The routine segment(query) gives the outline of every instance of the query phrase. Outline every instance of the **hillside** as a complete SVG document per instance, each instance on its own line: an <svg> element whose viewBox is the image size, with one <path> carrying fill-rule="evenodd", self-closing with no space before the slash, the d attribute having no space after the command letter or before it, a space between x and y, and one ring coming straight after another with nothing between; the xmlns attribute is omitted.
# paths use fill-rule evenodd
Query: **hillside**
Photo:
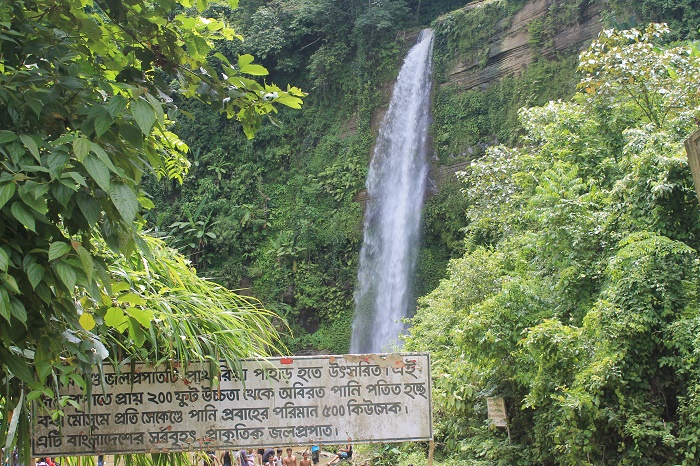
<svg viewBox="0 0 700 466"><path fill-rule="evenodd" d="M417 29L432 24L436 31L433 141L435 156L432 178L436 187L425 211L424 244L420 257L417 296L431 291L445 274L448 259L463 252L464 202L449 174L496 143L517 144L522 133L516 110L523 106L537 105L572 95L577 79L575 72L578 53L597 33L602 24L615 20L611 8L628 18L623 2L545 1L426 2L395 0L372 3L348 0L347 5L327 0L242 1L239 10L215 9L209 14L231 20L246 41L228 43L220 49L225 54L251 52L273 71L268 80L283 86L290 82L309 93L302 110L284 109L249 142L234 123L188 102L182 107L194 115L194 120L180 119L179 133L192 149L192 171L182 186L154 183L149 186L157 207L149 216L149 227L170 236L170 242L186 253L202 273L229 287L257 297L292 325L287 343L292 351L315 349L341 353L347 351L362 222L361 198L373 141L382 109L387 104L392 81Z"/></svg>

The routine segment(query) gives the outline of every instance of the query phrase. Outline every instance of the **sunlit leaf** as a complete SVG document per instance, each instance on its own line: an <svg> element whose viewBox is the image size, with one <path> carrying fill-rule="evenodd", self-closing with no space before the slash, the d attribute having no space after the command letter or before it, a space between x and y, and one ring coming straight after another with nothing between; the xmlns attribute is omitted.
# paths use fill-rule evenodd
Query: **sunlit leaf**
<svg viewBox="0 0 700 466"><path fill-rule="evenodd" d="M80 324L85 330L90 331L96 326L96 323L94 318L91 314L86 312L81 315L79 319Z"/></svg>
<svg viewBox="0 0 700 466"><path fill-rule="evenodd" d="M135 319L145 328L150 328L151 322L153 318L153 312L146 309L137 308L129 307L124 310L128 315Z"/></svg>
<svg viewBox="0 0 700 466"><path fill-rule="evenodd" d="M240 72L243 73L256 76L265 76L269 74L267 69L261 65L253 64L248 64L240 67Z"/></svg>

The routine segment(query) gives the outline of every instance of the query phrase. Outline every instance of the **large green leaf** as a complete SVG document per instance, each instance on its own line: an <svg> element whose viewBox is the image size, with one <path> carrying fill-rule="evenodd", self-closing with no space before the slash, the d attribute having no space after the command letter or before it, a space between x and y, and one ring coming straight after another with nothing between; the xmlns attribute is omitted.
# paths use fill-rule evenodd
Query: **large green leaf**
<svg viewBox="0 0 700 466"><path fill-rule="evenodd" d="M36 232L35 227L35 219L27 208L20 202L14 202L11 207L11 211L14 217L21 223L30 231Z"/></svg>
<svg viewBox="0 0 700 466"><path fill-rule="evenodd" d="M48 210L45 197L43 197L49 189L49 185L45 183L38 183L28 180L18 189L18 193L25 205L30 207L37 212L42 215L46 214Z"/></svg>
<svg viewBox="0 0 700 466"><path fill-rule="evenodd" d="M75 185L69 182L60 181L62 182L52 184L51 189L51 193L60 204L65 207L69 207L68 206L75 193L76 189ZM70 185L68 187L66 183Z"/></svg>
<svg viewBox="0 0 700 466"><path fill-rule="evenodd" d="M118 183L114 182L112 186L110 193L112 201L126 223L131 223L133 222L138 211L138 202L136 194L132 188L127 183Z"/></svg>
<svg viewBox="0 0 700 466"><path fill-rule="evenodd" d="M106 192L110 192L110 175L108 167L96 156L92 154L90 154L84 159L83 164L89 175L93 178L100 188Z"/></svg>
<svg viewBox="0 0 700 466"><path fill-rule="evenodd" d="M0 283L0 316L9 322L11 318L11 307L10 296L7 289Z"/></svg>
<svg viewBox="0 0 700 466"><path fill-rule="evenodd" d="M117 95L110 98L107 104L107 109L111 117L114 118L121 112L125 109L128 102L122 95Z"/></svg>
<svg viewBox="0 0 700 466"><path fill-rule="evenodd" d="M146 305L146 300L142 297L134 293L127 293L117 297L117 302L124 303L135 305Z"/></svg>
<svg viewBox="0 0 700 466"><path fill-rule="evenodd" d="M49 261L55 260L70 252L72 249L69 244L61 241L57 241L50 244L49 250Z"/></svg>
<svg viewBox="0 0 700 466"><path fill-rule="evenodd" d="M115 307L110 307L107 311L104 318L105 324L110 327L116 328L118 331L123 332L127 327L127 322L128 318L124 314L121 308Z"/></svg>
<svg viewBox="0 0 700 466"><path fill-rule="evenodd" d="M44 268L40 265L36 263L31 263L33 264L28 265L25 272L32 286L35 290L37 286L43 278L44 274Z"/></svg>
<svg viewBox="0 0 700 466"><path fill-rule="evenodd" d="M0 130L0 144L3 144L14 141L17 139L17 134L12 131L4 130Z"/></svg>
<svg viewBox="0 0 700 466"><path fill-rule="evenodd" d="M26 324L28 315L24 306L18 299L13 297L11 300L11 312L14 317L23 324Z"/></svg>
<svg viewBox="0 0 700 466"><path fill-rule="evenodd" d="M136 319L129 317L128 320L128 325L129 335L133 340L137 347L142 347L146 339L146 334L140 324Z"/></svg>
<svg viewBox="0 0 700 466"><path fill-rule="evenodd" d="M10 260L8 253L2 248L0 248L0 271L5 272L7 272L8 268L9 268Z"/></svg>
<svg viewBox="0 0 700 466"><path fill-rule="evenodd" d="M145 328L149 328L154 315L152 311L145 309L130 307L126 307L125 311L128 315L135 319Z"/></svg>
<svg viewBox="0 0 700 466"><path fill-rule="evenodd" d="M291 108L300 109L302 106L303 101L300 98L289 95L279 95L274 101L285 105Z"/></svg>
<svg viewBox="0 0 700 466"><path fill-rule="evenodd" d="M37 117L40 117L44 105L43 104L40 100L31 98L26 100L26 105L30 107L35 113Z"/></svg>
<svg viewBox="0 0 700 466"><path fill-rule="evenodd" d="M269 74L269 72L266 68L261 65L253 64L248 64L240 67L240 72L251 75L256 76L265 76Z"/></svg>
<svg viewBox="0 0 700 466"><path fill-rule="evenodd" d="M27 365L27 360L11 351L6 351L3 355L3 362L14 376L27 383L33 382L33 376L28 364Z"/></svg>
<svg viewBox="0 0 700 466"><path fill-rule="evenodd" d="M79 321L80 324L85 330L90 331L96 326L96 323L94 317L89 313L85 312L80 316Z"/></svg>
<svg viewBox="0 0 700 466"><path fill-rule="evenodd" d="M21 294L19 289L16 281L14 277L7 273L0 273L0 282L5 282L5 287L15 294Z"/></svg>
<svg viewBox="0 0 700 466"><path fill-rule="evenodd" d="M73 145L73 150L78 161L83 161L90 151L91 143L87 138L83 137L79 137L74 140Z"/></svg>
<svg viewBox="0 0 700 466"><path fill-rule="evenodd" d="M99 219L102 213L101 207L99 201L90 196L89 196L84 193L78 193L77 199L77 203L80 210L85 218L91 226L95 225Z"/></svg>
<svg viewBox="0 0 700 466"><path fill-rule="evenodd" d="M92 280L94 271L94 264L92 256L82 245L78 245L78 254L85 273L88 280Z"/></svg>
<svg viewBox="0 0 700 466"><path fill-rule="evenodd" d="M25 134L21 134L20 138L22 142L36 160L40 163L41 161L39 150L37 144L31 136Z"/></svg>
<svg viewBox="0 0 700 466"><path fill-rule="evenodd" d="M105 113L101 114L95 121L95 131L98 138L102 136L109 128L113 122L112 118L106 110Z"/></svg>
<svg viewBox="0 0 700 466"><path fill-rule="evenodd" d="M0 185L0 209L5 205L14 194L16 189L14 182L7 182Z"/></svg>
<svg viewBox="0 0 700 466"><path fill-rule="evenodd" d="M144 135L149 135L156 120L156 113L152 105L143 98L139 98L131 103L131 107L132 113L139 127Z"/></svg>
<svg viewBox="0 0 700 466"><path fill-rule="evenodd" d="M56 273L60 279L66 286L69 291L72 291L75 286L77 279L77 275L75 271L71 265L64 261L58 261L53 266Z"/></svg>
<svg viewBox="0 0 700 466"><path fill-rule="evenodd" d="M120 136L124 138L129 144L135 148L141 149L144 144L143 135L138 126L132 121L128 121L126 122L120 122L119 126L119 130Z"/></svg>

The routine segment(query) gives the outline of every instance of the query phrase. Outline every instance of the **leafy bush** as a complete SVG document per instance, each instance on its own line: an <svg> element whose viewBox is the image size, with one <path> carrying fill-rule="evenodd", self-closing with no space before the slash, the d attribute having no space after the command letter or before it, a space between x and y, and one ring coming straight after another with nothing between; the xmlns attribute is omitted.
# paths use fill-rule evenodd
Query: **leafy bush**
<svg viewBox="0 0 700 466"><path fill-rule="evenodd" d="M690 360L699 340L684 329L696 329L700 306L697 284L700 217L682 142L695 127L700 110L700 53L695 45L663 46L666 27L652 24L645 31L605 31L581 57L580 92L567 102L556 102L520 111L524 136L522 148L494 147L472 163L464 176L467 218L465 256L451 261L446 279L421 301L407 340L407 349L432 351L436 433L446 455L462 455L466 464L696 464L698 379L696 365ZM501 431L487 428L485 396L505 397L509 422L510 442Z"/></svg>

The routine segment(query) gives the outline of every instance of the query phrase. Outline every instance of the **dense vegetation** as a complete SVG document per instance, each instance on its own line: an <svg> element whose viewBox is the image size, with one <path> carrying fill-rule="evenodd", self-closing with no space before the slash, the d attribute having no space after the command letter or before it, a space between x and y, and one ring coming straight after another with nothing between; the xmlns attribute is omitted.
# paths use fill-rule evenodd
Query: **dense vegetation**
<svg viewBox="0 0 700 466"><path fill-rule="evenodd" d="M190 257L199 270L229 287L245 289L290 322L292 331L285 342L292 351L318 348L337 353L347 352L353 307L353 292L362 233L362 210L352 197L363 189L376 123L372 121L373 110L388 102L390 83L415 32L405 33L405 29L462 4L454 1L427 2L396 0L378 2L321 0L243 1L239 10L209 9L208 14L230 20L247 39L243 42L222 44L222 54L251 52L273 71L275 83L293 82L309 93L301 112L283 111L273 117L280 127L264 126L250 142L239 129L200 105L183 105L195 118L191 121L181 120L178 133L192 148L192 170L182 186L164 185L154 179L149 188L157 207L148 225L171 238L167 240Z"/></svg>
<svg viewBox="0 0 700 466"><path fill-rule="evenodd" d="M581 57L579 91L572 99L521 110L520 116L525 133L522 148L492 147L463 173L463 192L467 203L466 252L450 263L449 276L422 301L406 345L411 350L432 351L437 438L444 454L461 456L467 464L651 464L697 464L699 395L697 355L700 350L698 282L700 215L682 142L697 126L700 109L700 53L696 45L665 46L666 28L652 25L644 31L606 31ZM490 428L486 413L486 397L506 398L510 431Z"/></svg>
<svg viewBox="0 0 700 466"><path fill-rule="evenodd" d="M192 172L182 186L151 183L148 188L157 206L148 223L188 256L201 271L229 287L251 293L291 322L292 334L285 340L292 351L317 348L333 352L347 351L362 221L361 207L353 198L364 186L372 142L377 129L376 111L388 102L390 84L417 29L411 27L436 20L436 77L443 80L448 62L482 47L484 37L474 40L470 35L475 26L506 19L522 7L523 1L494 1L475 9L461 10L462 1L423 2L398 0L376 2L308 0L245 1L238 10L210 9L207 14L230 20L246 38L245 42L221 45L222 53L252 53L273 71L275 83L293 82L310 93L301 112L281 112L274 117L281 127L264 127L252 142L222 118L197 105L185 106L195 117L192 121L181 120L178 133L192 147ZM485 91L463 93L453 87L436 87L433 133L437 156L443 164L477 156L492 141L515 142L521 131L517 118L518 108L569 96L575 88L575 50L562 57L541 57L519 77L508 78ZM419 295L430 291L444 274L448 259L462 252L463 203L457 189L444 188L427 206L426 241L420 260ZM551 12L555 20L564 14L558 9ZM490 28L478 27L483 36Z"/></svg>
<svg viewBox="0 0 700 466"><path fill-rule="evenodd" d="M583 55L577 76L578 50L547 53L558 26L576 23L586 0L555 1L547 14L527 26L537 59L522 73L469 92L446 83L449 67L466 58L487 65L489 34L523 7L525 0L489 0L464 8L467 0L252 0L243 2L165 1L8 0L1 4L0 122L0 379L5 387L0 399L0 443L12 444L15 433L27 431L26 400L56 395L54 380L76 379L103 360L258 356L273 350L278 329L290 350L318 349L338 353L347 351L361 229L362 207L354 198L363 187L377 121L404 53L420 27L431 24L436 31L433 139L437 164L467 163L462 181L445 179L426 206L417 295L423 295L407 348L432 351L438 452L450 465L458 455L466 464L696 464L700 402L698 366L698 210L680 142L698 122L698 51L693 45L669 46L669 42L697 38L700 6L693 0L608 0L603 14L606 24L621 29L656 20L669 21L672 31L608 33ZM511 434L490 428L485 413L486 396L506 397ZM276 316L264 312L258 304L198 277L193 270L260 299ZM385 445L375 451L375 463L400 461L401 451ZM183 258L143 232L159 236L186 256L194 270ZM274 71L262 85L249 78L268 75L265 67ZM240 327L249 338L232 337L231 329ZM227 23L246 38L240 42Z"/></svg>
<svg viewBox="0 0 700 466"><path fill-rule="evenodd" d="M170 129L179 111L171 96L196 98L233 119L249 137L260 127L263 116L276 110L277 103L299 108L302 94L296 87L284 91L269 83L260 84L249 77L268 74L251 56L211 56L213 40L235 38L235 32L221 22L201 17L189 1L144 1L116 2L57 0L8 0L0 4L0 303L0 442L5 448L5 461L17 444L23 464L29 463L29 401L53 400L50 415L56 420L70 399L60 393L60 386L74 383L90 392L92 371L108 359L117 366L130 361L163 362L224 359L231 365L240 357L259 357L278 351L279 340L272 315L256 302L199 277L180 254L143 232L142 212L153 206L140 182L146 174L180 182L189 165L186 144ZM208 2L199 0L197 6L204 9Z"/></svg>

